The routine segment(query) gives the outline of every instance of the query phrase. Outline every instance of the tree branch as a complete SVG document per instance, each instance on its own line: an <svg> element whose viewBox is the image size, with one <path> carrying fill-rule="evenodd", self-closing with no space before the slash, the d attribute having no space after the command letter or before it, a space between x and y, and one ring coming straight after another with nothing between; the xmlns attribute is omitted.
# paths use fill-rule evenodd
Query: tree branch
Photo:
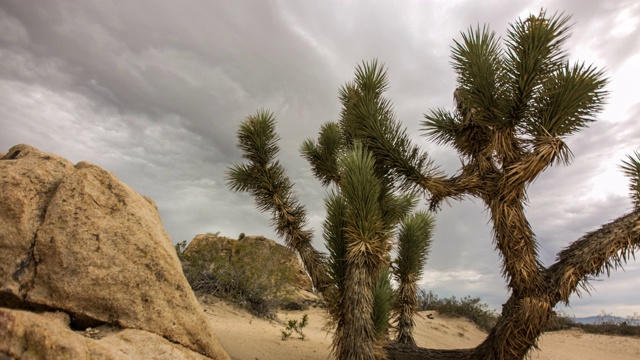
<svg viewBox="0 0 640 360"><path fill-rule="evenodd" d="M561 301L568 303L570 295L580 286L588 293L588 276L596 276L605 273L609 276L611 271L621 267L631 257L635 258L634 252L640 248L640 209L632 212L604 225L599 229L585 235L560 252L557 257L557 262L549 267L547 271L547 277L550 281L552 290L551 299L555 302Z"/></svg>

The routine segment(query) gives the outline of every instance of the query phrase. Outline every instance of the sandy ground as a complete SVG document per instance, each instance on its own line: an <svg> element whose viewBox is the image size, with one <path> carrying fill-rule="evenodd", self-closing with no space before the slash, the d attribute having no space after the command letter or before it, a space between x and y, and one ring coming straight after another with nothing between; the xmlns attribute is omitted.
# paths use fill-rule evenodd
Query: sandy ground
<svg viewBox="0 0 640 360"><path fill-rule="evenodd" d="M281 340L281 332L285 327L284 323L259 319L246 312L215 298L210 298L206 301L201 302L223 347L234 360L264 360L305 359L322 360L331 359L330 350L332 335L323 329L326 321L326 314L324 310L312 308L306 311L298 311L282 312L278 314L280 320L301 319L304 314L309 315L309 324L303 329L307 340L301 340L293 336L285 341ZM640 359L640 339L587 334L577 330L570 330L543 334L539 342L540 350L532 353L532 360L600 360L604 359L635 360ZM414 334L418 345L431 348L467 348L477 346L487 335L468 321L462 319L446 317L433 313L433 320L425 317L432 312L423 312L418 320Z"/></svg>

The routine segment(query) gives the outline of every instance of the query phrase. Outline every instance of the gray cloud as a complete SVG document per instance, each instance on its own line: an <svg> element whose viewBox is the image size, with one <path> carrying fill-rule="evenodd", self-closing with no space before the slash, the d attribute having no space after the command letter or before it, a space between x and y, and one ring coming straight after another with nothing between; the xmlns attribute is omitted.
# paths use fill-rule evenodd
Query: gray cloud
<svg viewBox="0 0 640 360"><path fill-rule="evenodd" d="M640 49L636 32L640 8L634 1L597 2L543 1L532 5L529 1L455 2L443 3L413 2L400 5L390 2L203 1L181 2L149 0L123 4L78 1L34 2L6 0L0 6L0 152L20 142L79 161L89 160L111 171L136 190L157 200L166 229L174 241L188 240L198 233L219 231L232 238L242 232L275 237L267 214L258 213L248 195L231 193L225 185L225 172L228 165L241 160L235 145L235 132L240 120L262 108L275 112L281 137L281 162L287 167L318 236L314 245L324 248L320 235L324 191L297 152L302 139L315 136L321 124L339 116L338 87L351 78L356 64L376 57L388 66L391 85L388 95L395 103L398 118L403 120L413 136L449 174L454 172L460 163L452 149L435 146L419 136L419 122L430 107L450 107L456 78L449 65L450 44L467 26L488 23L501 36L510 20L545 7L574 15L575 27L569 48L608 69L612 81L610 106L590 128L567 140L576 157L570 168L549 168L531 188L527 212L542 246L542 261L552 263L557 251L587 232L629 210L625 180L615 170L615 164L638 146L640 106L632 94L637 94L637 72L633 72ZM487 214L480 203L467 200L444 207L438 214L435 240L423 283L442 295L479 295L497 309L509 294L500 275L501 261L492 244ZM639 288L636 264L607 280L595 282L594 298L574 299L572 312L639 311L632 298Z"/></svg>

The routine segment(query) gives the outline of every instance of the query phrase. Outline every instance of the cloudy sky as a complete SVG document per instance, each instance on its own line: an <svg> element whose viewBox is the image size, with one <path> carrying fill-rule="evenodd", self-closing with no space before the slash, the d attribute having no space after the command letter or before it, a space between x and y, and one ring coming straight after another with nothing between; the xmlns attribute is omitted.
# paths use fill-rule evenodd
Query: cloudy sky
<svg viewBox="0 0 640 360"><path fill-rule="evenodd" d="M610 80L608 105L596 124L567 140L575 156L572 166L549 169L529 190L530 202L527 212L541 245L542 261L551 265L557 252L583 234L631 210L626 180L616 168L625 155L640 149L640 39L639 35L640 5L636 0L542 1L278 1L145 0L129 1L48 1L0 0L0 153L21 142L75 161L87 160L115 173L124 182L157 202L167 231L175 242L192 239L196 234L219 231L232 238L242 232L275 238L267 215L257 212L249 195L232 193L225 184L225 171L230 164L242 160L234 142L239 122L260 108L275 112L281 137L281 158L308 209L318 248L325 249L320 235L324 192L297 151L303 139L315 136L322 122L338 119L338 87L352 78L357 63L376 58L387 65L391 86L387 95L394 101L396 113L416 139L444 169L452 174L460 163L452 149L434 146L419 136L422 114L434 106L451 107L455 78L449 64L450 45L468 26L487 23L501 36L510 21L543 8L573 14L573 36L568 43L571 57L606 68ZM468 200L447 205L437 216L437 232L422 284L442 296L479 296L497 310L508 295L491 240L487 214L479 201ZM572 307L564 310L578 316L599 314L602 310L624 317L640 310L640 261L633 262L603 281L593 281L592 297L572 298Z"/></svg>

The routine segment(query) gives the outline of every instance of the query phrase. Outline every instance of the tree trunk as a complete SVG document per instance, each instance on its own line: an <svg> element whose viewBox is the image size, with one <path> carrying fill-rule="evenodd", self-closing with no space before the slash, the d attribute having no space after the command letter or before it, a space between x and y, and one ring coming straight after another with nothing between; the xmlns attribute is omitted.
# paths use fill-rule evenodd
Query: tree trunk
<svg viewBox="0 0 640 360"><path fill-rule="evenodd" d="M552 307L547 301L529 297L530 298L519 299L512 296L503 307L503 314L484 342L474 349L459 349L451 350L429 349L408 346L396 343L388 344L385 348L389 360L409 360L420 359L447 360L451 359L478 360L520 360L524 358L536 341L546 325L551 314Z"/></svg>
<svg viewBox="0 0 640 360"><path fill-rule="evenodd" d="M512 293L522 297L534 296L546 290L543 271L543 266L539 260L536 240L525 215L523 205L524 189L515 189L510 193L501 193L485 197L485 202L490 210L496 247L500 252L503 263L503 272L508 279Z"/></svg>
<svg viewBox="0 0 640 360"><path fill-rule="evenodd" d="M456 349L452 350L428 349L404 345L396 343L391 343L384 346L388 360L422 360L426 359L431 360L470 360L473 349Z"/></svg>
<svg viewBox="0 0 640 360"><path fill-rule="evenodd" d="M357 266L348 258L347 270L344 293L342 297L343 315L338 322L333 341L333 345L337 359L361 360L372 360L376 358L375 354L376 334L372 317L373 300L372 291L374 284L374 278L368 269Z"/></svg>
<svg viewBox="0 0 640 360"><path fill-rule="evenodd" d="M478 360L517 360L524 359L529 350L535 345L538 338L547 324L552 312L553 307L546 298L546 296L517 298L513 295L503 306L502 316L482 344L474 349L471 359Z"/></svg>

